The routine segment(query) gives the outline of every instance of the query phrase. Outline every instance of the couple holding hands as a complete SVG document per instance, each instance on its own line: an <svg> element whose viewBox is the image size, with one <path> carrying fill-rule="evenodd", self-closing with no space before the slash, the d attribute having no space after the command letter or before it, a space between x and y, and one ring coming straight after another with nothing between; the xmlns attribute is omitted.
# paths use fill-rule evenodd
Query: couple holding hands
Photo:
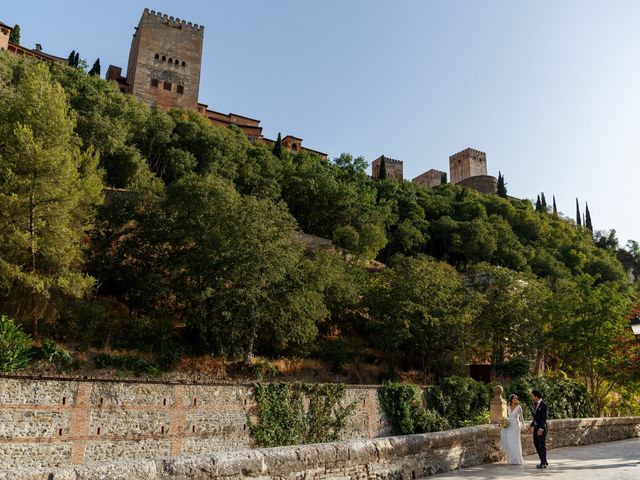
<svg viewBox="0 0 640 480"><path fill-rule="evenodd" d="M525 426L522 410L517 395L511 394L508 400L508 420L504 422L501 434L501 446L506 455L507 463L512 464L523 464L523 460L521 440L521 431ZM548 406L542 399L542 394L537 390L532 390L533 408L533 419L530 427L533 434L533 440L536 451L540 459L540 463L536 467L542 469L547 467L546 449L546 445Z"/></svg>

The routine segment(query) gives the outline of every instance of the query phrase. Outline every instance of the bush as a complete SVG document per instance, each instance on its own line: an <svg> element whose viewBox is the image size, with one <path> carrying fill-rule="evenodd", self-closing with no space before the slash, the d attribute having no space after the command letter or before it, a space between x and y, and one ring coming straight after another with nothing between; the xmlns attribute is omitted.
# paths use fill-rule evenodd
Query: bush
<svg viewBox="0 0 640 480"><path fill-rule="evenodd" d="M63 369L66 369L70 367L72 363L72 359L69 352L56 344L52 339L45 339L43 342L39 352L41 357L45 359L49 362Z"/></svg>
<svg viewBox="0 0 640 480"><path fill-rule="evenodd" d="M28 334L24 333L21 326L14 323L14 321L4 315L0 315L0 371L7 372L12 372L20 370L26 367L29 363L31 352L31 338Z"/></svg>
<svg viewBox="0 0 640 480"><path fill-rule="evenodd" d="M491 387L468 377L454 377L447 377L439 386L431 387L427 390L427 405L448 420L453 429L459 427L471 420L483 414L486 410L492 397Z"/></svg>
<svg viewBox="0 0 640 480"><path fill-rule="evenodd" d="M135 374L148 374L152 376L157 376L160 374L161 370L159 366L144 359L136 356L120 355L112 355L103 353L96 355L94 360L95 367L99 369L106 368L115 368L121 370L133 372Z"/></svg>
<svg viewBox="0 0 640 480"><path fill-rule="evenodd" d="M422 389L416 385L393 383L385 383L379 390L378 394L382 408L391 425L393 434L400 435L446 430L450 427L449 422L437 412L424 408L423 394Z"/></svg>
<svg viewBox="0 0 640 480"><path fill-rule="evenodd" d="M510 377L514 379L520 378L529 374L531 370L531 366L530 361L525 358L521 357L515 357L506 362L500 364L496 366L496 372L501 375L505 376Z"/></svg>
<svg viewBox="0 0 640 480"><path fill-rule="evenodd" d="M329 363L333 373L339 373L343 371L344 364L352 358L349 351L349 343L345 338L341 337L334 339L325 339L318 342L317 353L318 358Z"/></svg>

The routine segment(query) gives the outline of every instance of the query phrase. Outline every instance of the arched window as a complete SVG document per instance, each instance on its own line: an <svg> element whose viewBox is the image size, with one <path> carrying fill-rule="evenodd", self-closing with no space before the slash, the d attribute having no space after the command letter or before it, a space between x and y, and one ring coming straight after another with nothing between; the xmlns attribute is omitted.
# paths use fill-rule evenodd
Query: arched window
<svg viewBox="0 0 640 480"><path fill-rule="evenodd" d="M162 57L162 61L166 61L166 56L163 55Z"/></svg>
<svg viewBox="0 0 640 480"><path fill-rule="evenodd" d="M177 90L176 90L178 94L183 94L184 92L184 86L182 85L177 85Z"/></svg>
<svg viewBox="0 0 640 480"><path fill-rule="evenodd" d="M159 59L160 55L159 57L159 54L156 53L155 55L155 59Z"/></svg>
<svg viewBox="0 0 640 480"><path fill-rule="evenodd" d="M182 61L182 67L185 67L186 65L185 61Z"/></svg>
<svg viewBox="0 0 640 480"><path fill-rule="evenodd" d="M170 57L168 61L170 62L168 63L173 63L173 59Z"/></svg>
<svg viewBox="0 0 640 480"><path fill-rule="evenodd" d="M298 149L298 145L296 143L292 143L292 149L293 151L297 151Z"/></svg>
<svg viewBox="0 0 640 480"><path fill-rule="evenodd" d="M176 59L175 61L175 65L179 65L179 60Z"/></svg>

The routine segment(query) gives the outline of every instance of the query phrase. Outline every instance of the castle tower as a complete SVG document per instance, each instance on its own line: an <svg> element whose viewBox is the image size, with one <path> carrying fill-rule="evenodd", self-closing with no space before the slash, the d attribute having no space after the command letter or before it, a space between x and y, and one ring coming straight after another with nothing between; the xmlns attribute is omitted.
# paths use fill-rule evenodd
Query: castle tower
<svg viewBox="0 0 640 480"><path fill-rule="evenodd" d="M487 176L487 168L486 153L470 148L468 148L449 157L450 175L450 183L456 184L470 177L483 176Z"/></svg>
<svg viewBox="0 0 640 480"><path fill-rule="evenodd" d="M129 57L126 81L130 93L151 105L166 108L182 108L197 109L200 77L204 27L156 12L145 8L133 38Z"/></svg>
<svg viewBox="0 0 640 480"><path fill-rule="evenodd" d="M12 27L1 22L0 23L0 51L7 50L8 50L8 48L9 42L8 42L10 34L12 30Z"/></svg>
<svg viewBox="0 0 640 480"><path fill-rule="evenodd" d="M400 182L404 181L403 180L403 161L394 159L382 155L376 159L372 163L372 178L377 180L379 177L379 172L382 161L384 158L386 173L387 171L387 178L391 178Z"/></svg>

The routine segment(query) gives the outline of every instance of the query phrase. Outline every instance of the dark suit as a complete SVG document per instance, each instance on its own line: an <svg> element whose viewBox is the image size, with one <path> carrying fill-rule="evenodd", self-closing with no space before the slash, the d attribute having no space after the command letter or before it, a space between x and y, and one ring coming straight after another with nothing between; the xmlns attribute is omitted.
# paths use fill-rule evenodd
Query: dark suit
<svg viewBox="0 0 640 480"><path fill-rule="evenodd" d="M541 400L536 408L534 404L533 420L531 424L533 431L533 438L535 449L539 456L542 465L547 465L546 450L547 423L548 411L547 404ZM538 436L538 432L541 428L543 431L542 435Z"/></svg>

